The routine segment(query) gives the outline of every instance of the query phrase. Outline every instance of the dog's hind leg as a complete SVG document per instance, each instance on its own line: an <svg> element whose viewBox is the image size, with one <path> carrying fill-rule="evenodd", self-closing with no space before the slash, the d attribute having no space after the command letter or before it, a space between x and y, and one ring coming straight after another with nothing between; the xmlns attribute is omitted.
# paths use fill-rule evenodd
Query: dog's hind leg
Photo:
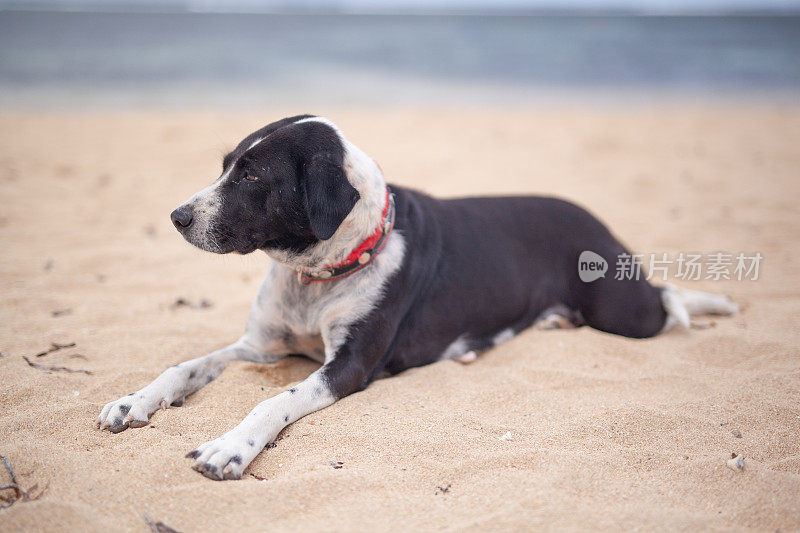
<svg viewBox="0 0 800 533"><path fill-rule="evenodd" d="M572 329L583 325L583 320L579 312L571 309L562 304L559 304L548 308L536 317L533 327L540 330L567 329Z"/></svg>
<svg viewBox="0 0 800 533"><path fill-rule="evenodd" d="M727 296L709 293L677 287L672 285L665 285L661 290L661 299L663 307L667 313L667 320L661 332L667 331L678 324L688 328L690 324L690 317L700 315L719 315L726 316L738 313L739 309L738 305Z"/></svg>
<svg viewBox="0 0 800 533"><path fill-rule="evenodd" d="M492 335L474 338L465 334L460 336L448 345L439 360L452 360L465 364L469 364L475 362L480 351L502 344L512 339L521 331L533 325L534 328L543 330L558 329L569 329L582 326L583 322L580 312L573 310L562 304L558 304L547 308L537 315L529 313L523 318Z"/></svg>

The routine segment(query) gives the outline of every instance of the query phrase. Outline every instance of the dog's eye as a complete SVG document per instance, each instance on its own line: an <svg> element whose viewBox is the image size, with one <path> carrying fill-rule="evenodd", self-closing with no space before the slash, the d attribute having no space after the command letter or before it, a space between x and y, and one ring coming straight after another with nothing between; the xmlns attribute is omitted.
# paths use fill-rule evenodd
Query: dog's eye
<svg viewBox="0 0 800 533"><path fill-rule="evenodd" d="M250 181L257 181L258 179L258 177L251 174L246 174L244 177L245 180Z"/></svg>

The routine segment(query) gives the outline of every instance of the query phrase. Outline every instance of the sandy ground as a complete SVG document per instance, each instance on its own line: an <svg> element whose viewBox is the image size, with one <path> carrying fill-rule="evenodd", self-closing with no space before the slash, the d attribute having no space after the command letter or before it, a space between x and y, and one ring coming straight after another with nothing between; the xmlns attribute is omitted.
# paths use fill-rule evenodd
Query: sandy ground
<svg viewBox="0 0 800 533"><path fill-rule="evenodd" d="M238 362L180 407L154 414L150 426L113 435L93 427L103 404L145 385L170 365L226 345L241 333L250 302L270 261L263 255L219 257L191 248L172 228L167 214L217 175L223 151L263 123L304 110L284 109L235 114L187 113L2 114L0 131L0 452L13 465L23 489L38 484L44 495L0 511L0 530L145 531L144 513L180 531L259 530L374 530L632 529L797 530L800 526L800 291L797 281L800 222L800 109L706 109L679 104L665 109L561 109L520 111L336 110L328 113L358 145L380 162L390 181L446 196L519 192L562 195L589 207L637 252L762 252L760 280L684 282L687 286L731 294L745 309L739 317L714 320L715 327L636 341L588 330L528 332L486 353L470 366L445 361L384 380L288 427L275 447L259 455L239 482L212 482L190 469L184 453L234 426L255 404L303 379L317 364L295 357L270 367ZM36 359L38 363L88 369L92 374L48 373L22 360L58 342L77 345ZM170 308L178 297L214 304L206 309ZM725 467L732 452L745 455L744 472Z"/></svg>

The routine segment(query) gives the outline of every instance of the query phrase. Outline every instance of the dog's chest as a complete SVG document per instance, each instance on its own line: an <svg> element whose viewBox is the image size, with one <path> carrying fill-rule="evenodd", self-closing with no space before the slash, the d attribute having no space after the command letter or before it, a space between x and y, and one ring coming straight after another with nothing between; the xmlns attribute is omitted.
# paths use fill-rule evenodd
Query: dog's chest
<svg viewBox="0 0 800 533"><path fill-rule="evenodd" d="M363 318L379 304L384 286L389 277L399 268L403 258L404 244L402 236L395 231L383 250L368 267L342 279L331 281L314 282L304 285L298 282L297 271L275 262L260 288L253 312L253 322L261 327L270 329L279 328L287 329L296 337L321 337L330 345L325 347L334 351L346 336L347 329L358 320Z"/></svg>
<svg viewBox="0 0 800 533"><path fill-rule="evenodd" d="M258 301L259 313L264 324L278 323L287 328L298 337L310 337L319 336L325 328L334 323L347 323L354 313L367 304L365 300L373 300L359 290L356 278L340 280L334 283L317 282L306 285L298 283L296 272L276 264L260 288Z"/></svg>

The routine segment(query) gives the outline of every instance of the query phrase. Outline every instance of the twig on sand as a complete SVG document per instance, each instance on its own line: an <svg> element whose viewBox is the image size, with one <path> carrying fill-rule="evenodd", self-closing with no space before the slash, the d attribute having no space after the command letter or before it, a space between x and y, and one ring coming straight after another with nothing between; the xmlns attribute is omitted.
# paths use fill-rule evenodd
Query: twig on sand
<svg viewBox="0 0 800 533"><path fill-rule="evenodd" d="M36 354L35 357L42 357L59 350L69 348L75 347L77 343L73 342L67 344L51 343L51 348L45 351Z"/></svg>
<svg viewBox="0 0 800 533"><path fill-rule="evenodd" d="M42 495L46 488L41 490L34 497L33 493L38 489L38 484L35 484L27 490L23 490L19 485L15 474L8 461L5 457L0 455L0 459L11 477L11 483L6 485L0 486L0 492L8 490L13 490L14 494L10 496L6 496L0 495L0 510L10 507L18 501L31 501L38 500Z"/></svg>
<svg viewBox="0 0 800 533"><path fill-rule="evenodd" d="M49 372L57 371L61 371L73 373L83 373L88 375L92 375L91 371L83 369L74 369L66 367L60 366L53 366L43 365L36 363L32 362L27 356L23 356L23 358L28 364L30 366L34 368Z"/></svg>
<svg viewBox="0 0 800 533"><path fill-rule="evenodd" d="M170 305L170 309L175 310L179 308L184 307L191 309L198 310L203 309L207 309L213 306L213 303L208 300L204 298L200 299L198 303L194 303L184 298L179 297Z"/></svg>
<svg viewBox="0 0 800 533"><path fill-rule="evenodd" d="M18 485L18 483L14 472L7 460L4 456L0 456L0 459L9 473L11 478L11 483L14 485Z"/></svg>
<svg viewBox="0 0 800 533"><path fill-rule="evenodd" d="M179 533L178 531L168 526L160 521L156 522L148 515L143 513L143 517L153 532L158 533Z"/></svg>

